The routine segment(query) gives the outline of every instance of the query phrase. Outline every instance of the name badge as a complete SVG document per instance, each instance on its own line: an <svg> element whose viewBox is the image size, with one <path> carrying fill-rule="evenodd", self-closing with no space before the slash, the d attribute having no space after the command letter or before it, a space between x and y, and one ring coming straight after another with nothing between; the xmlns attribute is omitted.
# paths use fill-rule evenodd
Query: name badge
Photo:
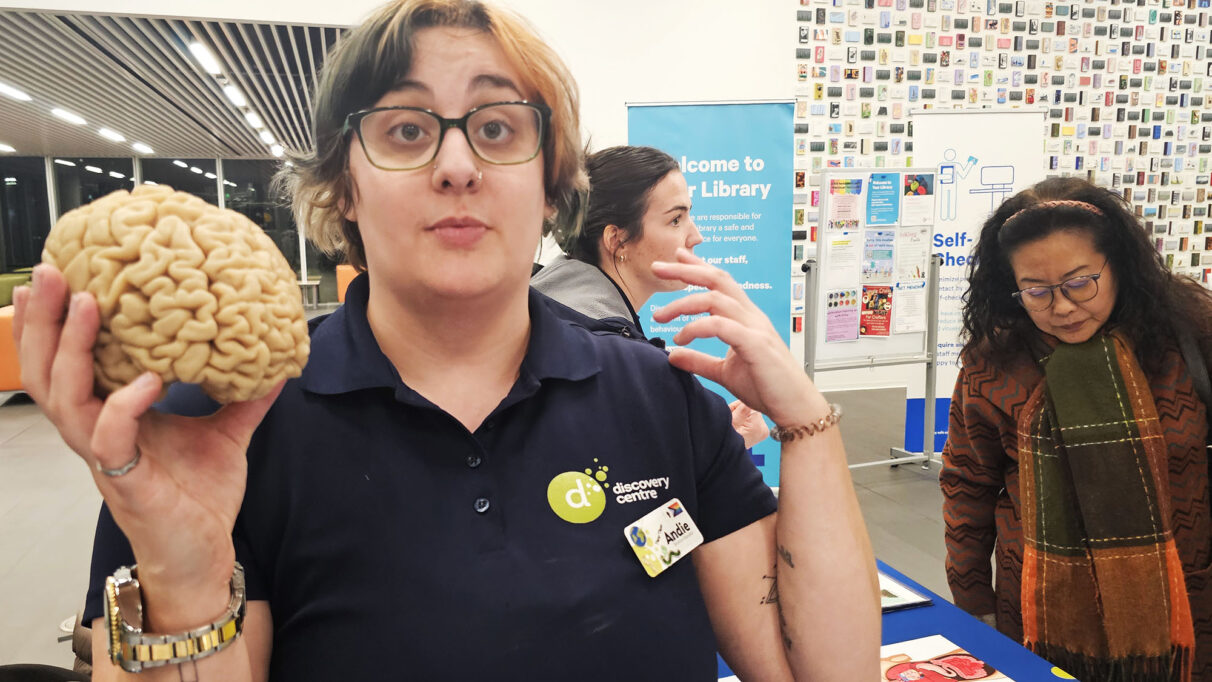
<svg viewBox="0 0 1212 682"><path fill-rule="evenodd" d="M703 535L676 497L624 528L624 535L648 575L655 577L688 554L703 542Z"/></svg>

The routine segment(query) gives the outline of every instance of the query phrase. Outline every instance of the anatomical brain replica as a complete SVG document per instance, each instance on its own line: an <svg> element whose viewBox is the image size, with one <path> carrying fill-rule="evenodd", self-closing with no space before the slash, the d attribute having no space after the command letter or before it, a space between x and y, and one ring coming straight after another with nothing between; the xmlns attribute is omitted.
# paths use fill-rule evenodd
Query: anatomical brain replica
<svg viewBox="0 0 1212 682"><path fill-rule="evenodd" d="M98 389L104 394L121 387L150 370L165 380L197 383L211 397L223 403L253 399L266 394L282 379L299 375L308 358L309 336L295 274L272 241L254 223L236 212L220 209L196 197L164 186L142 185L130 192L118 191L62 216L44 243L43 260L63 271L72 292L90 291L99 303L101 326L94 350L94 366Z"/></svg>

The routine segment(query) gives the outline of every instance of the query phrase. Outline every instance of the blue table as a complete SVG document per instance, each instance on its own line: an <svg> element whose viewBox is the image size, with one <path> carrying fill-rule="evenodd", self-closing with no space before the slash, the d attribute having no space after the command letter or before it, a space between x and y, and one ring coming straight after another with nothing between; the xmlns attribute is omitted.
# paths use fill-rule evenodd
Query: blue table
<svg viewBox="0 0 1212 682"><path fill-rule="evenodd" d="M985 661L1017 682L1064 679L1052 673L1053 665L952 604L881 561L877 561L878 569L931 600L933 604L890 612L882 616L882 644L889 644L939 634ZM725 678L734 674L721 659L719 663L719 678Z"/></svg>

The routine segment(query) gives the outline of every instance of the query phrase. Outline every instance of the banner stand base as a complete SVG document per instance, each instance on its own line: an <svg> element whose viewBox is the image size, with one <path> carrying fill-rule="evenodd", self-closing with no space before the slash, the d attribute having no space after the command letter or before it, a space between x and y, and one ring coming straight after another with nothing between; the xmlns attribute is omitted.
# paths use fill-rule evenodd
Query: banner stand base
<svg viewBox="0 0 1212 682"><path fill-rule="evenodd" d="M921 463L922 470L929 470L931 461L936 461L930 455L923 453L914 453L902 448L890 448L889 454L891 459L886 460L852 464L848 466L850 470L875 466L889 466L894 468L902 464Z"/></svg>

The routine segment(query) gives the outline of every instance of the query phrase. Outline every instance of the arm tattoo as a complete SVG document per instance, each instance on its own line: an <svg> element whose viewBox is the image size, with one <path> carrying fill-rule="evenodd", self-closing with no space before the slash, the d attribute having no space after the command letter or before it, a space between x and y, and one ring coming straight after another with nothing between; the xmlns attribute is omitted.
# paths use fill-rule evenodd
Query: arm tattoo
<svg viewBox="0 0 1212 682"><path fill-rule="evenodd" d="M777 578L777 575L768 575L763 577L764 580L769 580L770 584L767 596L762 599L761 604L776 604L779 602Z"/></svg>
<svg viewBox="0 0 1212 682"><path fill-rule="evenodd" d="M775 604L778 611L779 623L784 647L789 651L792 647L792 641L789 635L781 601Z"/></svg>
<svg viewBox="0 0 1212 682"><path fill-rule="evenodd" d="M791 553L786 548L781 545L777 545L778 556L791 568L795 568Z"/></svg>

